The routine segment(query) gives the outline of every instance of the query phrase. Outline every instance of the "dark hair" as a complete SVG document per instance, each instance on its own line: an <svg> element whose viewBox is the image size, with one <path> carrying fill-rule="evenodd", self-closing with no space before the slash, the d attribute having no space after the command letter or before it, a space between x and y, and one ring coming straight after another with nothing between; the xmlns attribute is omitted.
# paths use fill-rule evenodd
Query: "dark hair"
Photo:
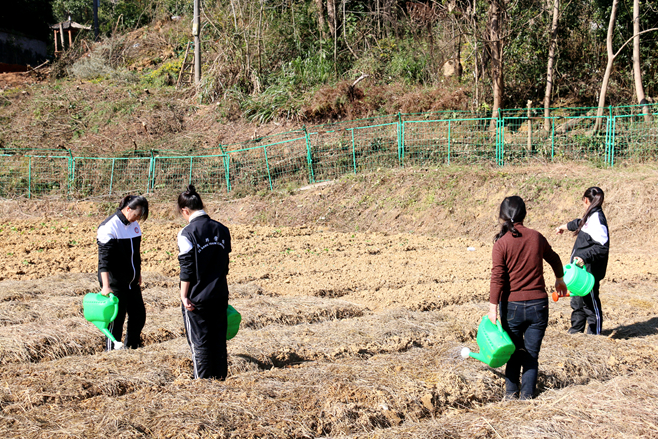
<svg viewBox="0 0 658 439"><path fill-rule="evenodd" d="M494 237L494 242L501 238L509 231L515 237L521 236L521 233L515 228L514 223L524 222L526 214L526 209L525 204L522 198L518 196L511 196L504 199L500 206L499 219L503 221L500 232Z"/></svg>
<svg viewBox="0 0 658 439"><path fill-rule="evenodd" d="M183 208L187 208L193 211L200 210L204 208L204 206L200 196L197 192L194 185L189 184L187 189L180 194L178 198L178 211L180 212Z"/></svg>
<svg viewBox="0 0 658 439"><path fill-rule="evenodd" d="M575 237L580 231L585 224L589 216L590 216L594 209L599 208L603 204L604 200L604 193L602 189L598 187L589 187L585 192L582 199L588 199L590 202L590 204L586 210L580 222L578 227L574 233Z"/></svg>
<svg viewBox="0 0 658 439"><path fill-rule="evenodd" d="M140 210L140 220L147 220L149 213L148 204L148 200L144 196L138 195L128 195L122 199L119 205L118 209L121 210L127 207L133 210Z"/></svg>

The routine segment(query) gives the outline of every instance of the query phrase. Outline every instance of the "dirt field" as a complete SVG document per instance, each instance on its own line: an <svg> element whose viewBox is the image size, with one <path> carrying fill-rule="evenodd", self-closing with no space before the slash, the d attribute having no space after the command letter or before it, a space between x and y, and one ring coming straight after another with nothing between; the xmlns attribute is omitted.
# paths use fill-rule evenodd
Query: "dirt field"
<svg viewBox="0 0 658 439"><path fill-rule="evenodd" d="M445 205L418 209L426 194L417 192L407 205L380 197L357 212L353 206L371 193L372 179L342 181L322 189L209 204L209 210L230 226L234 242L229 279L231 302L244 316L239 335L229 342L229 378L225 383L191 380L191 361L179 309L175 234L184 224L155 203L152 218L142 224L144 235L142 251L147 317L142 350L101 353L102 334L82 317L81 298L88 292L97 291L95 230L107 207L82 203L62 210L6 201L0 216L0 407L0 437L242 437L295 438L328 437L373 438L513 438L658 437L658 306L655 300L658 257L651 249L656 242L653 204L627 206L629 198L614 183L629 178L622 172L604 175L613 248L607 278L602 284L604 337L567 336L570 312L568 300L551 303L550 322L540 358L539 396L531 402L502 402L504 368L492 369L479 362L458 356L463 345L476 350L476 327L487 309L492 234L496 228L493 208L507 191L518 192L524 176L477 185L469 203L482 212L478 218L469 209L454 220L441 219L430 229L426 217L451 208ZM560 206L543 197L531 198L528 225L544 233L565 261L570 253L573 237L551 235L556 216L572 219L581 213L581 206L562 192ZM653 169L635 177L634 193L655 197ZM399 187L418 186L413 174L387 176ZM342 205L344 213L318 221L327 204ZM378 230L371 219L397 216Z"/></svg>

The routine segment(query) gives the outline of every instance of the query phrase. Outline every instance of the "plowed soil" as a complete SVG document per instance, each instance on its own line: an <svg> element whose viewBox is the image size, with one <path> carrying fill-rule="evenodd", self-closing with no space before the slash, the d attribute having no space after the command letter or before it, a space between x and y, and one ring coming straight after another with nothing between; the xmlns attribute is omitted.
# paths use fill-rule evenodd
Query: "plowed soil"
<svg viewBox="0 0 658 439"><path fill-rule="evenodd" d="M430 229L427 211L418 208L427 197L422 191L406 204L380 196L357 212L350 188L362 199L371 195L372 180L349 180L300 192L209 204L207 210L230 227L233 241L229 279L231 302L244 316L239 335L229 342L229 379L225 382L191 380L191 356L183 332L178 297L176 233L184 224L154 201L151 218L143 224L142 254L147 321L141 350L103 353L101 333L82 318L81 299L88 292L97 291L95 230L106 207L81 203L67 209L34 210L37 203L5 202L0 228L0 431L2 437L260 437L277 438L330 437L374 438L511 437L654 437L658 435L658 306L654 298L658 269L653 205L625 198L615 182L625 179L639 197L655 197L653 171L631 178L622 172L605 176L609 197L606 205L613 243L608 274L601 287L604 336L566 335L571 310L567 298L550 304L550 322L542 349L537 399L524 403L502 400L503 371L458 355L464 345L476 351L477 325L487 309L495 206L501 201L476 194L518 192L523 175L512 182L492 179L489 187L473 190L469 205L453 220L437 220ZM531 199L527 224L545 234L566 263L574 237L553 235L556 218L572 219L582 213L577 195L570 202L562 192L560 206L548 197ZM387 176L393 187L416 186L413 174ZM397 215L403 220L376 227L371 218ZM322 215L330 205L344 207L336 216ZM450 219L450 206L435 207ZM282 206L299 206L284 216ZM548 287L555 279L546 265Z"/></svg>

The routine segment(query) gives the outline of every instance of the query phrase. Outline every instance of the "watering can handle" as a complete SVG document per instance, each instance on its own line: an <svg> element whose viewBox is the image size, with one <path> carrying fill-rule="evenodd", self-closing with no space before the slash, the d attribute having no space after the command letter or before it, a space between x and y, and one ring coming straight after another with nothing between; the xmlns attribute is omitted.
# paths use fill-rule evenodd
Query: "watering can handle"
<svg viewBox="0 0 658 439"><path fill-rule="evenodd" d="M116 318L118 314L118 307L116 307L115 311L112 316L111 321L114 321ZM115 301L115 297L118 302L118 298L112 293L110 293L108 297L109 297L110 300Z"/></svg>
<svg viewBox="0 0 658 439"><path fill-rule="evenodd" d="M496 324L500 331L503 332L504 330L502 326L502 323L500 319L497 319Z"/></svg>

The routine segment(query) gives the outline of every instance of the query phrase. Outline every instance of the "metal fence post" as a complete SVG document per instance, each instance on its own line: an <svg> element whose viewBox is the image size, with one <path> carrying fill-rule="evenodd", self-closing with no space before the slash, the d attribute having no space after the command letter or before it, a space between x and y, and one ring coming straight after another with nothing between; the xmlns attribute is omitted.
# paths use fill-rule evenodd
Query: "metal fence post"
<svg viewBox="0 0 658 439"><path fill-rule="evenodd" d="M152 150L151 149L150 154L149 172L147 180L147 187L146 192L148 195L149 191L153 194L155 182L155 162L154 151Z"/></svg>
<svg viewBox="0 0 658 439"><path fill-rule="evenodd" d="M190 159L190 167L189 174L188 185L191 185L192 183L192 177L193 159L195 157L191 156Z"/></svg>
<svg viewBox="0 0 658 439"><path fill-rule="evenodd" d="M227 193L231 192L230 175L229 176L230 168L230 157L227 153L223 155L223 160L225 168L225 175L227 187Z"/></svg>
<svg viewBox="0 0 658 439"><path fill-rule="evenodd" d="M448 165L450 165L451 147L451 123L452 119L451 118L448 122Z"/></svg>
<svg viewBox="0 0 658 439"><path fill-rule="evenodd" d="M74 161L71 150L67 148L67 151L69 154L67 174L67 196L70 196L71 192L72 185L74 178Z"/></svg>
<svg viewBox="0 0 658 439"><path fill-rule="evenodd" d="M551 161L555 160L554 159L554 154L555 130L555 118L551 118L552 125L551 142Z"/></svg>
<svg viewBox="0 0 658 439"><path fill-rule="evenodd" d="M497 166L498 162L498 132L497 127L496 125L495 142L495 163ZM490 120L489 122L489 128L490 126ZM493 118L493 113L492 116Z"/></svg>
<svg viewBox="0 0 658 439"><path fill-rule="evenodd" d="M110 180L109 195L113 194L112 193L113 181L114 170L115 168L115 163L116 159L114 157L112 160L111 176Z"/></svg>
<svg viewBox="0 0 658 439"><path fill-rule="evenodd" d="M32 157L28 157L29 161L28 162L28 198L31 199L31 173Z"/></svg>
<svg viewBox="0 0 658 439"><path fill-rule="evenodd" d="M358 173L357 172L356 165L355 148L354 135L354 130L352 127L351 131L352 149L353 162L353 166L354 174Z"/></svg>
<svg viewBox="0 0 658 439"><path fill-rule="evenodd" d="M607 165L609 164L610 156L610 144L609 140L610 130L609 126L610 124L610 119L608 116L606 119L605 142L604 159L604 164Z"/></svg>
<svg viewBox="0 0 658 439"><path fill-rule="evenodd" d="M268 178L270 190L272 191L273 189L271 176L269 167L267 151L266 150L266 146L263 146L264 156L265 154L265 160L267 171Z"/></svg>
<svg viewBox="0 0 658 439"><path fill-rule="evenodd" d="M307 152L307 163L309 174L309 184L315 183L315 179L313 165L312 151L311 147L310 136L307 130L305 124L302 128L305 134L305 141Z"/></svg>
<svg viewBox="0 0 658 439"><path fill-rule="evenodd" d="M404 156L404 122L402 122L402 113L398 112L398 166L402 166L402 160Z"/></svg>
<svg viewBox="0 0 658 439"><path fill-rule="evenodd" d="M495 114L496 120L495 128L496 126L495 137L496 159L496 166L503 166L503 154L501 138L502 136L502 129L501 124L500 109L498 109L496 116Z"/></svg>
<svg viewBox="0 0 658 439"><path fill-rule="evenodd" d="M610 167L612 168L615 164L615 137L617 125L617 116L613 116L610 121L610 128L612 132L610 134Z"/></svg>
<svg viewBox="0 0 658 439"><path fill-rule="evenodd" d="M70 185L71 187L71 191L72 193L75 189L76 175L75 176L76 170L76 157L72 157L72 164L71 177L71 181Z"/></svg>

